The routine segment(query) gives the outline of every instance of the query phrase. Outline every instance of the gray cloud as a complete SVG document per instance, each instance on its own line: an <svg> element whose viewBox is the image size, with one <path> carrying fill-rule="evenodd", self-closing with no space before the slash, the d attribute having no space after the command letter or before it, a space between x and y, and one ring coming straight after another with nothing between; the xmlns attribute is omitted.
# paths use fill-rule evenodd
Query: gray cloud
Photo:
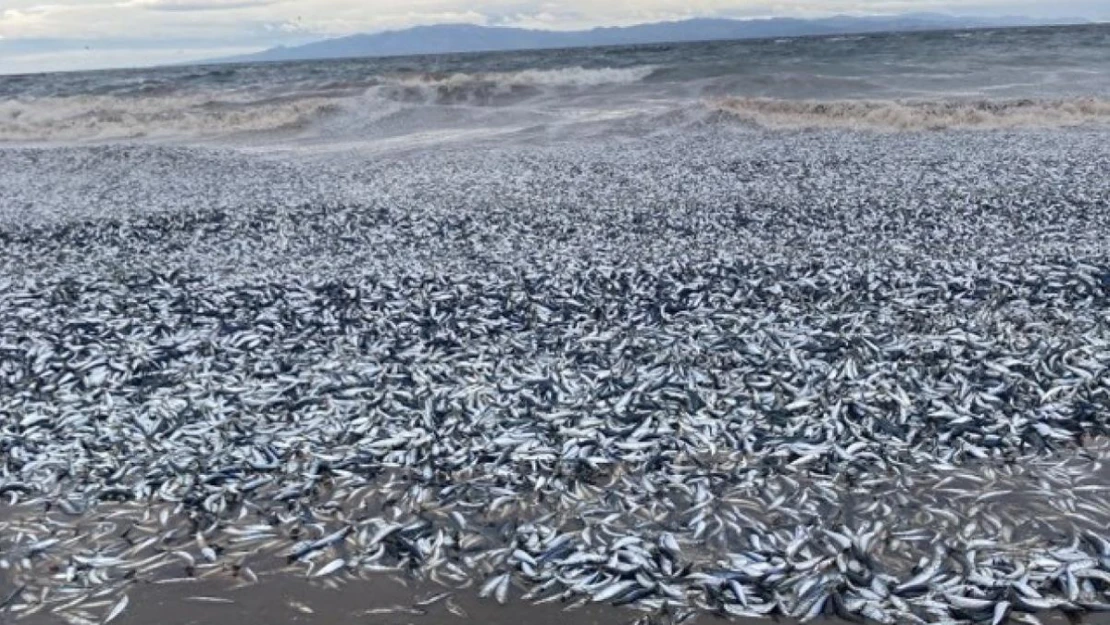
<svg viewBox="0 0 1110 625"><path fill-rule="evenodd" d="M275 4L277 0L237 0L229 2L223 2L212 0L206 1L186 1L180 2L172 1L151 3L144 8L149 10L175 12L220 11L266 6Z"/></svg>

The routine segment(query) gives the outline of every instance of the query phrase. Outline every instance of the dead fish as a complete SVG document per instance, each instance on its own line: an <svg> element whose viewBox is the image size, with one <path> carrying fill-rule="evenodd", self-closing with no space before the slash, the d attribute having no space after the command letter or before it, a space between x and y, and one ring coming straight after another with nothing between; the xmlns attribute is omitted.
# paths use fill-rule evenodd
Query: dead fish
<svg viewBox="0 0 1110 625"><path fill-rule="evenodd" d="M128 606L129 602L129 599L127 595L123 595L115 604L107 614L102 622L105 625L120 616Z"/></svg>
<svg viewBox="0 0 1110 625"><path fill-rule="evenodd" d="M333 573L343 568L347 563L345 559L341 558L333 560L319 570L312 574L312 577L322 577Z"/></svg>

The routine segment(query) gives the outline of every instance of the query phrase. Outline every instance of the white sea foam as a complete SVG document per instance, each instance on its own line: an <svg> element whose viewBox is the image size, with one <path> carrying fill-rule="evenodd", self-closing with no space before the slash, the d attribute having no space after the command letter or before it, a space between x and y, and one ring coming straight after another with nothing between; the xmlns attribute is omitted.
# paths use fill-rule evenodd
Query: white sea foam
<svg viewBox="0 0 1110 625"><path fill-rule="evenodd" d="M655 72L656 68L650 65L630 68L594 68L572 67L556 69L533 69L511 72L462 73L410 73L382 77L381 83L369 89L371 93L387 99L411 103L457 105L492 105L512 103L548 93L611 85L627 85L641 82Z"/></svg>
<svg viewBox="0 0 1110 625"><path fill-rule="evenodd" d="M552 69L532 69L510 72L459 73L438 73L400 74L387 78L388 82L410 85L449 86L479 82L489 82L507 86L518 85L530 85L564 87L576 87L597 86L609 84L629 84L643 81L657 69L652 66L638 66L627 68L594 68L572 67Z"/></svg>
<svg viewBox="0 0 1110 625"><path fill-rule="evenodd" d="M727 98L711 101L708 106L743 122L770 129L838 128L903 131L914 130L1035 128L1040 127L1063 127L1110 122L1110 99L1087 97L1056 100L984 100L958 99L927 101L865 100L817 101L756 98Z"/></svg>

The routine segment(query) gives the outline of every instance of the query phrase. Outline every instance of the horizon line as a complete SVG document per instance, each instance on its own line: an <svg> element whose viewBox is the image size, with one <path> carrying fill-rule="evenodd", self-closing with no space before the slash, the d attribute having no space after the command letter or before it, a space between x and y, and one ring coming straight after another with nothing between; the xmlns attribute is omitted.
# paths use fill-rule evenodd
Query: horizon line
<svg viewBox="0 0 1110 625"><path fill-rule="evenodd" d="M974 24L966 26L938 26L934 28L872 31L859 34L880 35L907 32L923 33L968 30L1004 30L1026 28L1045 28L1110 24L1110 18L1095 18L1072 16L1057 18L1037 18L1019 14L992 16L977 14L963 14L940 11L918 11L901 13L857 13L837 12L814 17L774 15L742 17L699 16L677 19L638 22L621 25L601 25L584 28L561 29L518 26L500 24L492 25L469 22L444 22L378 30L368 30L329 36L323 35L306 42L292 45L280 44L226 57L210 57L174 62L137 65L106 66L101 68L11 72L0 71L0 77L102 72L213 65L236 65L258 63L290 63L356 59L420 57L447 54L481 54L543 50L606 48L640 45L692 44L716 41L756 41L764 39L799 39L829 36L837 36L837 32L806 34L774 35L696 40L662 40L638 43L607 43L549 47L498 48L494 49L402 54L377 54L306 59L254 60L225 60L256 55L275 50L286 50L354 37L406 32L421 29L441 27L471 27L490 30L512 30L551 33L588 33L600 30L616 30L653 25L680 24L694 21L749 22L784 20L811 22L842 17L856 19L914 17L938 17L973 20L1028 20L1028 24ZM0 37L0 42L19 40Z"/></svg>

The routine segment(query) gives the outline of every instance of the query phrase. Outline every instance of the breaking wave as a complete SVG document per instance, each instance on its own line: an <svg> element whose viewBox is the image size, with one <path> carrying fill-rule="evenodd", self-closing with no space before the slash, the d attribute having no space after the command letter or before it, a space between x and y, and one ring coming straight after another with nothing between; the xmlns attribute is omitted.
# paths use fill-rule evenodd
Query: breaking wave
<svg viewBox="0 0 1110 625"><path fill-rule="evenodd" d="M495 106L519 103L543 95L558 96L611 85L632 84L643 80L655 71L653 67L587 69L580 67L571 68L480 73L402 73L372 77L356 92L348 84L337 89L332 83L298 89L279 97L248 99L237 93L171 93L145 96L79 95L0 100L0 142L75 141L175 137L205 138L270 131L295 130L337 113L355 115L364 123L405 106L450 105Z"/></svg>
<svg viewBox="0 0 1110 625"><path fill-rule="evenodd" d="M854 100L826 101L753 98L727 98L711 101L709 107L743 122L770 129L826 129L837 128L900 131L962 129L995 129L1080 126L1085 124L1110 122L1110 99L1088 97L1062 100L974 100L958 99L934 101Z"/></svg>
<svg viewBox="0 0 1110 625"><path fill-rule="evenodd" d="M559 93L583 88L634 84L643 81L657 71L652 65L632 68L601 68L589 69L581 67L507 72L467 73L411 73L383 77L378 85L371 88L371 93L388 100L419 104L490 106L514 104L549 92Z"/></svg>
<svg viewBox="0 0 1110 625"><path fill-rule="evenodd" d="M223 101L197 96L155 97L72 96L64 97L0 101L0 141L63 141L168 137L185 135L198 137L221 136L238 133L298 128L317 118L341 110L341 104L334 98L314 97L273 99L252 101Z"/></svg>

